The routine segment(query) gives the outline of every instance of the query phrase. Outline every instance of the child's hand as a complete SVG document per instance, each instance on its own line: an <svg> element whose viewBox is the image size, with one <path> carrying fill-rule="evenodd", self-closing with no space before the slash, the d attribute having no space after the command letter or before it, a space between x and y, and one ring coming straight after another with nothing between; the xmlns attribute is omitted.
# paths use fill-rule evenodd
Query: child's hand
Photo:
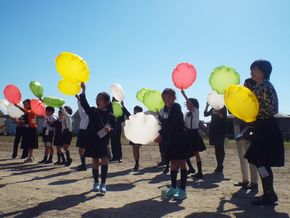
<svg viewBox="0 0 290 218"><path fill-rule="evenodd" d="M81 82L81 87L83 91L83 94L85 92L86 88L86 86L84 82Z"/></svg>
<svg viewBox="0 0 290 218"><path fill-rule="evenodd" d="M154 141L154 142L159 143L160 143L162 139L161 135L159 135Z"/></svg>

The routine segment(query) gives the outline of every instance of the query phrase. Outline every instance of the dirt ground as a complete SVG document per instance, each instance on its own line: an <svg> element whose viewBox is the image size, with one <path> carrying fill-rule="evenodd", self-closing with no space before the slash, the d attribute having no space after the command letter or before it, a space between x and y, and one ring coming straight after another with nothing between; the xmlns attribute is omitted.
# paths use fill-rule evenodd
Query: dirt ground
<svg viewBox="0 0 290 218"><path fill-rule="evenodd" d="M90 167L87 171L79 172L74 169L79 163L77 152L74 139L71 147L73 162L70 167L36 164L43 156L43 147L41 143L39 149L35 151L36 163L23 164L23 160L18 158L11 159L12 142L13 138L0 136L0 217L134 217L219 217L223 218L230 217L272 217L289 217L290 211L290 165L289 160L290 152L289 145L286 151L286 167L274 169L275 188L279 198L278 205L270 207L254 207L249 202L257 192L250 192L233 186L233 183L240 181L241 177L237 152L233 143L227 143L224 174L213 174L215 166L214 151L211 146L207 146L207 150L202 153L203 167L205 175L203 180L196 180L188 179L187 193L188 197L182 202L170 200L161 200L160 194L170 183L170 176L162 174L162 168L156 167L159 160L159 151L157 145L146 145L141 148L141 168L139 173L132 172L133 161L131 148L124 139L123 152L124 163L113 163L109 165L109 172L107 182L107 194L103 196L91 191L93 181ZM194 157L193 162L196 167Z"/></svg>

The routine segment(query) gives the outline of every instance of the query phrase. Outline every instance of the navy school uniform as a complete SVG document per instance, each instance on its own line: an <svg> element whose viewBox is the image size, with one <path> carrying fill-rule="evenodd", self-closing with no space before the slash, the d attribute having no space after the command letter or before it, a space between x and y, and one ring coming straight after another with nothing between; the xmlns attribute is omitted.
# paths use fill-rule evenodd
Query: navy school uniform
<svg viewBox="0 0 290 218"><path fill-rule="evenodd" d="M62 136L62 121L59 119L57 119L57 120L53 122L50 126L53 126L55 131L54 137L53 144L54 145L58 147L62 147L63 143Z"/></svg>
<svg viewBox="0 0 290 218"><path fill-rule="evenodd" d="M210 116L211 116L211 121L209 125L209 144L212 145L217 146L219 147L224 146L224 142L226 137L226 132L227 128L226 124L227 120L227 113L226 106L219 110L221 110L223 114L223 116L222 118L218 115L212 112L215 110L212 107L207 113L205 110L204 115L205 117Z"/></svg>
<svg viewBox="0 0 290 218"><path fill-rule="evenodd" d="M104 128L106 124L110 124L111 128L114 128L115 124L115 119L112 113L111 113L107 111L103 111L95 107L90 107L87 101L85 94L81 94L80 99L81 105L86 113L89 117L89 123L87 128L88 140L89 138L88 145L83 156L90 157L97 159L104 157L108 157L109 155L108 144L109 146L110 133L107 133L104 137L100 138L98 134L98 132Z"/></svg>
<svg viewBox="0 0 290 218"><path fill-rule="evenodd" d="M161 123L161 127L160 134L162 138L162 143L164 146L164 151L165 159L169 161L174 160L185 160L193 156L193 152L191 144L186 132L183 118L183 114L181 110L181 106L175 102L171 108L164 107L159 116Z"/></svg>
<svg viewBox="0 0 290 218"><path fill-rule="evenodd" d="M191 112L187 112L185 116L185 120L186 130L187 134L192 145L192 148L194 152L201 152L205 150L206 150L206 148L202 138L198 130L199 120L199 112L197 108L195 108L195 110Z"/></svg>

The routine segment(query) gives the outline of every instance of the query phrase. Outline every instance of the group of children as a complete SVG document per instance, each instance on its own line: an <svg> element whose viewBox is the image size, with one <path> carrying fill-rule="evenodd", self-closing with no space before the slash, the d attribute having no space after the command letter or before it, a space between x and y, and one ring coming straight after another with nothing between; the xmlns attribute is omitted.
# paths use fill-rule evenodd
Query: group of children
<svg viewBox="0 0 290 218"><path fill-rule="evenodd" d="M167 88L162 91L162 96L165 106L157 115L161 125L160 135L154 141L160 144L163 162L170 168L171 186L165 192L166 197L181 200L186 199L186 186L188 173L195 178L203 178L202 163L199 153L206 149L203 140L199 133L199 104L197 99L187 97L183 89L181 93L185 98L188 111L184 117L180 105L175 102L176 94L173 89ZM118 120L114 117L112 105L109 94L102 92L97 95L96 102L96 107L88 104L86 97L86 85L81 82L82 93L76 96L78 103L78 109L81 119L77 142L81 163L76 170L87 170L85 160L86 156L92 158L93 191L105 194L109 160L122 162L122 153L120 140L121 136L121 124L126 119ZM254 89L260 104L260 109L255 126L255 133L252 140L246 150L240 155L240 160L244 154L249 162L259 169L263 169L263 175L259 170L262 180L264 194L253 201L254 205L266 205L275 203L278 199L273 188L273 175L271 166L284 166L284 154L283 139L275 121L273 115L278 112L278 99L274 88L269 81L270 74L272 69L270 63L264 60L254 62L251 67L251 77L257 83ZM72 123L71 118L72 110L69 106L59 109L58 118L54 117L54 107L46 107L46 116L43 129L43 141L45 145L44 159L38 163L52 163L53 153L53 144L57 149L58 160L55 164L69 166L72 162L69 150L72 138ZM209 109L207 104L205 111L205 116L212 116L209 134L210 144L215 146L217 165L215 172L223 172L225 130L226 122L226 107L219 110ZM24 127L23 147L28 151L26 162L33 162L33 149L37 147L36 115L31 110L29 100L24 100L24 107L16 106L26 114L19 121L19 125ZM133 154L135 161L134 171L139 171L140 144L129 142L133 147ZM196 156L198 171L196 174L190 160L192 156ZM124 117L130 117L130 112L125 108L122 101ZM113 156L110 160L109 142L111 137ZM142 107L136 106L133 113L142 112ZM247 177L237 186L248 185ZM254 188L258 185L256 178L249 188ZM177 176L180 169L180 184L177 186ZM263 124L273 131L269 133ZM268 142L263 138L268 136ZM13 157L16 157L14 148ZM102 178L99 182L99 173ZM267 145L267 150L262 146ZM278 146L274 148L275 142ZM66 154L65 158L62 148ZM187 172L186 163L189 168ZM276 152L271 154L271 150Z"/></svg>

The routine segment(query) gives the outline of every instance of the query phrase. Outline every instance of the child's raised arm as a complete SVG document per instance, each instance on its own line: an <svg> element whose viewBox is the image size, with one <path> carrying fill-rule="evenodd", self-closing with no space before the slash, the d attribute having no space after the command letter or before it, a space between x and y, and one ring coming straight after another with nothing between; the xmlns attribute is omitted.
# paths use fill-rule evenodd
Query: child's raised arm
<svg viewBox="0 0 290 218"><path fill-rule="evenodd" d="M79 97L80 97L80 102L82 107L87 115L89 115L91 110L91 108L87 101L85 93L86 87L84 83L82 82L81 84L82 92Z"/></svg>

